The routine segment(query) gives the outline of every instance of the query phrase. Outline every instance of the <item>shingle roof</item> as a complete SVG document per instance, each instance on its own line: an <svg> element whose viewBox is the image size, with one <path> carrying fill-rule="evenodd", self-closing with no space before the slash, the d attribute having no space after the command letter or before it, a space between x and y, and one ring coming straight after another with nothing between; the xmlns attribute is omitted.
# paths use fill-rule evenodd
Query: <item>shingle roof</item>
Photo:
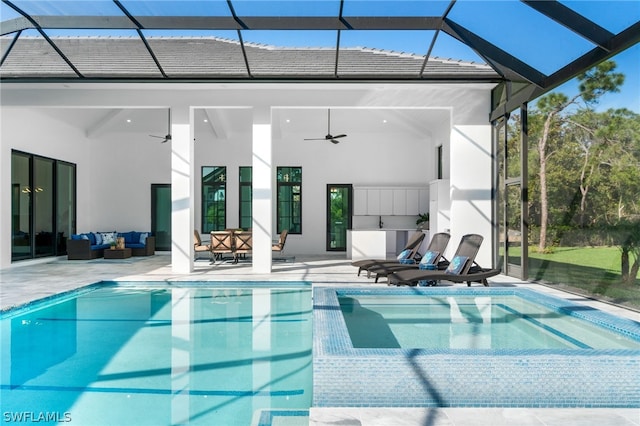
<svg viewBox="0 0 640 426"><path fill-rule="evenodd" d="M336 64L336 50L331 48L290 48L248 43L244 43L244 52L241 44L237 41L214 37L148 37L147 42L157 61L158 65L141 39L131 37L52 37L51 41L78 71L78 74L45 39L37 37L20 37L12 47L0 69L0 77L4 79L21 78L40 79L75 78L160 79L164 78L213 80L220 79L370 79L494 81L500 76L488 65L431 57L424 66L424 56L366 48L347 48L339 50ZM2 36L0 44L4 53L9 46L11 39Z"/></svg>

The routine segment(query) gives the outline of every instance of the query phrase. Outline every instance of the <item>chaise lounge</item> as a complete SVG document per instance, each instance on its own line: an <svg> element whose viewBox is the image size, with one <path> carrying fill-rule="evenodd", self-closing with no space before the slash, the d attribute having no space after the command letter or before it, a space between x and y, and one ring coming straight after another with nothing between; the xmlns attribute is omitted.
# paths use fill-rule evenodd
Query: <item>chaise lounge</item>
<svg viewBox="0 0 640 426"><path fill-rule="evenodd" d="M440 270L423 270L419 269L405 270L390 273L387 277L389 285L407 285L414 286L421 282L425 282L434 285L440 280L449 281L457 283L466 282L469 287L473 281L481 283L485 286L489 286L487 279L502 272L498 269L482 268L474 261L484 237L477 234L468 234L463 236L456 252L450 262L449 266L444 271Z"/></svg>
<svg viewBox="0 0 640 426"><path fill-rule="evenodd" d="M375 274L375 282L377 283L380 278L386 277L391 273L406 270L415 270L428 265L433 265L434 269L439 269L444 270L450 264L443 255L450 240L450 234L446 233L436 233L433 236L425 252L419 262L414 260L397 262L379 263L368 268L367 271L370 274Z"/></svg>
<svg viewBox="0 0 640 426"><path fill-rule="evenodd" d="M409 239L407 243L397 258L412 259L419 255L418 251L422 242L426 235L420 231L416 231ZM390 264L388 263L400 264L399 260L383 259L365 259L357 261L351 263L352 266L358 267L358 277L363 270L367 270L375 265ZM369 272L367 277L370 277Z"/></svg>

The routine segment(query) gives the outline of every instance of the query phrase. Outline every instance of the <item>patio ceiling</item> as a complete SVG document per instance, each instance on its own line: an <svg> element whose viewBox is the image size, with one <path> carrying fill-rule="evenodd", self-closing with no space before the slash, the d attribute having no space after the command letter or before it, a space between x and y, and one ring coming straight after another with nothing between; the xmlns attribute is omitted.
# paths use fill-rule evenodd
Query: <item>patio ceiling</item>
<svg viewBox="0 0 640 426"><path fill-rule="evenodd" d="M54 78L95 79L275 79L353 79L372 78L386 80L485 80L489 78L531 83L543 89L562 83L580 71L640 41L640 7L636 1L486 1L382 0L268 1L96 0L61 1L51 0L2 0L2 59L0 74L3 80L53 78L44 66L52 55L66 66L68 73ZM450 67L431 74L433 65L442 65L442 58L449 60L448 50L459 52L468 49L468 57L476 59L476 68ZM393 52L375 45L377 36L396 39L408 50ZM180 53L182 73L172 72L171 55ZM372 52L382 61L367 71L362 64L371 61ZM216 67L199 67L204 55L212 63L223 64ZM47 45L47 49L34 49L34 40ZM356 47L370 55L354 55ZM362 49L363 39L375 44ZM121 61L124 48L130 61ZM137 61L137 68L127 67L132 60ZM277 41L286 39L286 47ZM83 43L93 48L82 49ZM265 45L264 40L276 40Z"/></svg>

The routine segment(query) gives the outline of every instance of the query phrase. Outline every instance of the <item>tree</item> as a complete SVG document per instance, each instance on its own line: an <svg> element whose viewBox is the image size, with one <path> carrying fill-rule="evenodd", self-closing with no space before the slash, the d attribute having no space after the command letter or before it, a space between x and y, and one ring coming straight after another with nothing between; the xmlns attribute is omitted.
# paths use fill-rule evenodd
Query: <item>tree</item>
<svg viewBox="0 0 640 426"><path fill-rule="evenodd" d="M598 99L604 94L610 92L617 92L624 81L624 75L614 72L616 65L614 61L604 61L588 71L577 76L579 83L579 93L570 98L560 93L551 93L540 98L537 103L538 112L543 116L541 133L537 143L537 150L539 162L538 172L540 197L540 230L538 251L542 252L546 251L547 237L547 231L549 220L549 207L547 173L548 162L554 151L549 148L551 138L554 133L562 133L561 127L566 123L562 114L568 107L577 103L580 98L587 107L597 103Z"/></svg>

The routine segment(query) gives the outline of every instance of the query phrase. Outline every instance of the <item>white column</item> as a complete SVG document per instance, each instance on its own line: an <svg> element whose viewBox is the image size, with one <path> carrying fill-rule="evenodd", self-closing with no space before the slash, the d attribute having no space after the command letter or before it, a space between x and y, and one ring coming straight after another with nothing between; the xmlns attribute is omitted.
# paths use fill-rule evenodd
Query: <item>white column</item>
<svg viewBox="0 0 640 426"><path fill-rule="evenodd" d="M272 266L272 253L271 249L272 237L272 227L273 185L272 148L270 115L269 111L261 110L254 110L253 126L252 165L252 217L252 237L253 241L252 254L252 262L253 272L264 273L270 273Z"/></svg>
<svg viewBox="0 0 640 426"><path fill-rule="evenodd" d="M187 106L172 107L171 142L171 191L172 211L171 226L172 242L171 246L172 272L179 274L187 274L193 271L194 246L193 242L194 218L194 167L193 120L193 111Z"/></svg>
<svg viewBox="0 0 640 426"><path fill-rule="evenodd" d="M492 170L491 125L454 125L451 134L451 170L450 174L451 196L450 224L452 237L451 241L456 247L463 235L472 233L482 235L485 239L475 260L481 265L487 267L492 266L492 204L491 200L492 190Z"/></svg>

